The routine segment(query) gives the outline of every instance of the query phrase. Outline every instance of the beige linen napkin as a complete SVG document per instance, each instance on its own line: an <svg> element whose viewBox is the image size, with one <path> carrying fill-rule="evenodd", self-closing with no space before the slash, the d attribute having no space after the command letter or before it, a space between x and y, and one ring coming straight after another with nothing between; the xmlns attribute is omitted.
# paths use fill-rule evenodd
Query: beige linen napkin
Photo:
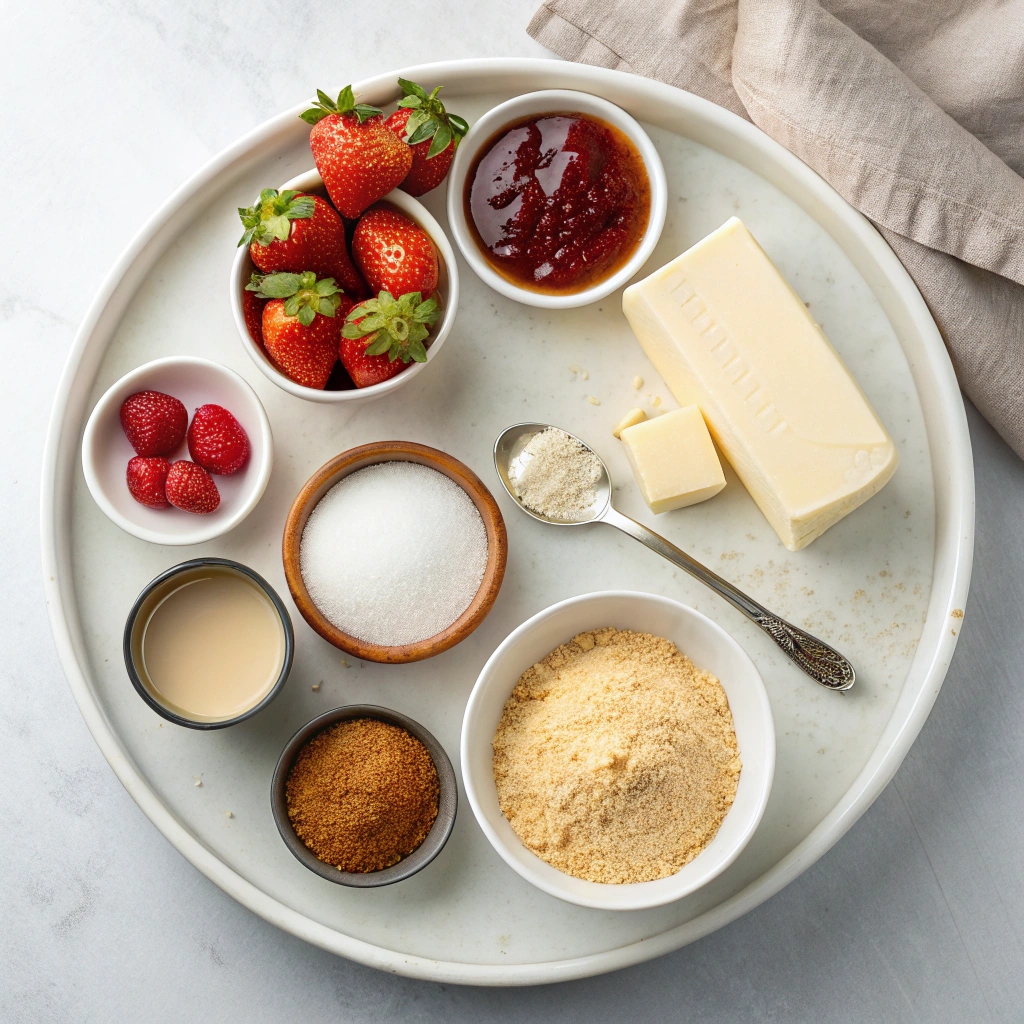
<svg viewBox="0 0 1024 1024"><path fill-rule="evenodd" d="M879 228L920 288L947 343L962 389L1017 453L1024 458L1024 178L1024 0L546 0L527 29L534 38L567 59L634 72L697 93L749 119L811 166Z"/></svg>

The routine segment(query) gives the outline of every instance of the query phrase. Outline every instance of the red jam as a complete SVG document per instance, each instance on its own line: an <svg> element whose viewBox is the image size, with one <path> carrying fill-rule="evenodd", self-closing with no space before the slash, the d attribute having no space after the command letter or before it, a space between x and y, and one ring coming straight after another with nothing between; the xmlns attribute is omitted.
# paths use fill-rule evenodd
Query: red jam
<svg viewBox="0 0 1024 1024"><path fill-rule="evenodd" d="M530 118L502 129L482 150L468 176L464 200L467 220L487 261L506 279L526 289L551 293L573 293L588 289L611 275L632 257L646 229L650 211L650 185L640 153L626 135L608 123L577 113L553 113Z"/></svg>

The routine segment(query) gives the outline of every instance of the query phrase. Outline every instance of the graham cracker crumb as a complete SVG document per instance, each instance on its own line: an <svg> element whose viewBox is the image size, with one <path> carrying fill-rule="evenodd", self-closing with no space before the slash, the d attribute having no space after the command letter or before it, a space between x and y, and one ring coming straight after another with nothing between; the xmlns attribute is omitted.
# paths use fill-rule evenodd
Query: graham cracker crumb
<svg viewBox="0 0 1024 1024"><path fill-rule="evenodd" d="M597 882L626 884L670 876L691 860L713 839L735 798L741 767L733 721L726 694L715 676L694 666L669 640L648 634L609 627L579 634L524 672L506 703L493 743L493 769L501 810L525 845L549 864L573 876Z"/></svg>

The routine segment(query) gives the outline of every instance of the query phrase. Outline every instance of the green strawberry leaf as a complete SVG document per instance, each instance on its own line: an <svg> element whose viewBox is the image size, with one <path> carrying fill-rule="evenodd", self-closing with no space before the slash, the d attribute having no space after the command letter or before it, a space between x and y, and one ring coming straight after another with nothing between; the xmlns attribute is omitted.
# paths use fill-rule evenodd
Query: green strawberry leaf
<svg viewBox="0 0 1024 1024"><path fill-rule="evenodd" d="M405 140L408 142L410 136L414 134L421 126L432 121L430 114L426 111L422 110L415 110L410 115L406 122L405 129Z"/></svg>
<svg viewBox="0 0 1024 1024"><path fill-rule="evenodd" d="M386 317L380 313L362 318L360 325L364 333L371 333L380 329L386 325L387 321Z"/></svg>
<svg viewBox="0 0 1024 1024"><path fill-rule="evenodd" d="M417 322L431 325L436 322L440 312L439 306L436 300L432 298L424 302L420 303L413 314L414 318Z"/></svg>
<svg viewBox="0 0 1024 1024"><path fill-rule="evenodd" d="M452 131L446 122L439 125L433 136L427 155L428 160L438 155L447 149L452 140L453 135Z"/></svg>
<svg viewBox="0 0 1024 1024"><path fill-rule="evenodd" d="M346 318L351 321L369 315L369 314L379 312L379 302L375 299L368 299L352 308Z"/></svg>
<svg viewBox="0 0 1024 1024"><path fill-rule="evenodd" d="M350 310L342 329L342 337L349 339L366 339L365 354L369 356L388 354L390 362L400 358L404 363L426 360L426 348L423 342L430 336L426 324L436 320L438 310L436 301L432 299L423 302L419 292L407 293L396 300L390 293L381 290L376 299L369 299Z"/></svg>
<svg viewBox="0 0 1024 1024"><path fill-rule="evenodd" d="M268 299L284 299L283 310L288 317L297 317L302 325L309 326L318 314L334 318L341 303L343 293L337 286L333 278L318 280L313 272L307 271L300 274L288 273L269 274L262 277L254 273L246 289L257 293L258 297Z"/></svg>
<svg viewBox="0 0 1024 1024"><path fill-rule="evenodd" d="M312 125L318 123L322 118L331 114L341 114L354 113L360 123L371 117L382 113L381 109L365 104L356 104L352 88L349 84L339 94L337 101L333 100L321 90L317 88L317 103L299 115L301 119Z"/></svg>
<svg viewBox="0 0 1024 1024"><path fill-rule="evenodd" d="M410 345L414 345L417 341L421 342L428 337L428 330L423 324L413 323L410 328L408 339Z"/></svg>
<svg viewBox="0 0 1024 1024"><path fill-rule="evenodd" d="M439 128L438 122L433 119L429 119L420 124L412 134L408 136L406 140L409 145L415 145L428 139L433 137Z"/></svg>
<svg viewBox="0 0 1024 1024"><path fill-rule="evenodd" d="M315 211L315 202L312 196L300 196L295 190L288 190L279 194L276 189L263 189L253 207L237 209L245 230L239 245L255 242L264 246L270 245L275 239L288 240L291 228L290 220L311 218Z"/></svg>
<svg viewBox="0 0 1024 1024"><path fill-rule="evenodd" d="M398 79L404 96L398 102L399 107L414 110L406 122L405 141L411 146L432 139L427 155L428 160L447 150L448 146L457 147L459 141L469 130L468 122L460 116L448 114L439 97L442 86L435 87L428 95L420 85L404 79Z"/></svg>
<svg viewBox="0 0 1024 1024"><path fill-rule="evenodd" d="M380 116L383 112L381 109L368 104L358 104L353 107L352 111L356 116L359 123L362 123L371 117Z"/></svg>
<svg viewBox="0 0 1024 1024"><path fill-rule="evenodd" d="M409 80L399 77L397 81L403 93L403 97L416 97L422 100L428 99L426 91L418 84Z"/></svg>
<svg viewBox="0 0 1024 1024"><path fill-rule="evenodd" d="M392 345L392 339L388 333L382 330L373 336L373 340L366 347L364 354L369 356L380 355L390 352Z"/></svg>
<svg viewBox="0 0 1024 1024"><path fill-rule="evenodd" d="M258 294L259 298L286 298L296 294L300 286L299 275L291 273L278 273L264 276L261 280Z"/></svg>
<svg viewBox="0 0 1024 1024"><path fill-rule="evenodd" d="M291 230L291 224L288 218L283 215L277 215L266 218L263 222L265 232L275 238L282 240L287 240Z"/></svg>

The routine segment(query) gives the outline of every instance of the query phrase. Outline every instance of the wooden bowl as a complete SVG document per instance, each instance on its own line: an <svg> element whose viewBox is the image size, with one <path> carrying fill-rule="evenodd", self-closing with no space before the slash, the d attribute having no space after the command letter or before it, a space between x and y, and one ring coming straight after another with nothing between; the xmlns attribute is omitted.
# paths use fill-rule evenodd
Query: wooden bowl
<svg viewBox="0 0 1024 1024"><path fill-rule="evenodd" d="M502 515L492 495L479 478L464 463L441 451L415 442L385 441L363 445L341 453L323 466L307 481L293 502L284 529L282 551L285 576L296 607L309 625L328 642L359 659L383 663L406 663L432 657L458 644L474 631L490 611L501 585L507 560L507 534ZM414 643L391 646L370 643L339 630L318 609L309 594L300 571L300 547L302 535L309 516L326 492L345 476L368 466L389 461L401 461L421 464L442 473L461 486L474 503L484 523L488 546L487 562L478 592L463 613L450 626L433 636Z"/></svg>

